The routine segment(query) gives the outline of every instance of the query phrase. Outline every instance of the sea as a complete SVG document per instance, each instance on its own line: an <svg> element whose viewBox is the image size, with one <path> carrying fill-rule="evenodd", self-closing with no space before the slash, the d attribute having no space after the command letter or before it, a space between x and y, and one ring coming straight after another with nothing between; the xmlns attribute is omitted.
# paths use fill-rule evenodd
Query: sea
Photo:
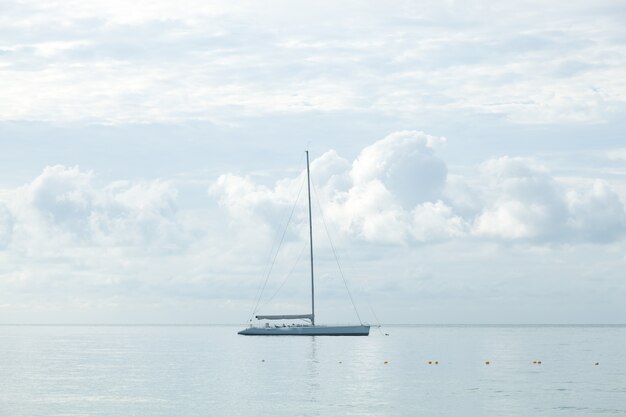
<svg viewBox="0 0 626 417"><path fill-rule="evenodd" d="M498 416L626 416L626 326L483 326L460 325L430 326L385 326L373 328L369 337L249 337L236 335L241 327L205 325L58 325L54 326L0 325L0 417L96 416L109 417L284 416Z"/></svg>

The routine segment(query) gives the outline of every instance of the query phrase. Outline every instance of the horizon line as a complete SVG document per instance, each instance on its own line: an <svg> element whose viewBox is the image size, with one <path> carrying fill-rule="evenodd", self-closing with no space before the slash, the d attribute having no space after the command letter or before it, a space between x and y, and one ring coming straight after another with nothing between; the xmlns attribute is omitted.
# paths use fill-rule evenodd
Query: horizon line
<svg viewBox="0 0 626 417"><path fill-rule="evenodd" d="M372 327L626 327L626 323L386 323L384 324L368 324ZM58 323L0 323L0 326L4 326L8 327L13 326L47 326L51 327L58 326L78 326L124 327L195 327L225 327L248 326L249 323L147 323L82 323L60 322Z"/></svg>

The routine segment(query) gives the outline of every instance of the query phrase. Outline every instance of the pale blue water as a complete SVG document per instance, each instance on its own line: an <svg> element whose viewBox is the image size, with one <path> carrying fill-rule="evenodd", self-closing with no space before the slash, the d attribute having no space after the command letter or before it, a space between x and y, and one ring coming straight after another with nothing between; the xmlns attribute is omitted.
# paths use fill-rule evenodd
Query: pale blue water
<svg viewBox="0 0 626 417"><path fill-rule="evenodd" d="M210 326L0 326L0 417L76 416L499 416L626 416L626 327L387 327L388 338L373 329L371 337L246 337L236 335L236 327ZM428 360L439 361L438 365L427 365ZM532 360L542 360L542 365L533 365Z"/></svg>

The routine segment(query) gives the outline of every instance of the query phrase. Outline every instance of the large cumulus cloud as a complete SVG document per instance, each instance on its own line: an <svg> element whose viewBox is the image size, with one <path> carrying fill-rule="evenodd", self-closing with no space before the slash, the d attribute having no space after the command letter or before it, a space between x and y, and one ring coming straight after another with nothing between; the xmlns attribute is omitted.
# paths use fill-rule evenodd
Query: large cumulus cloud
<svg viewBox="0 0 626 417"><path fill-rule="evenodd" d="M131 313L140 308L158 315L159 305L169 297L153 295L176 292L187 283L200 281L206 274L205 252L195 252L191 246L197 241L203 242L206 233L198 232L198 226L179 211L177 187L171 182L159 180L135 181L103 181L93 172L75 167L57 165L45 167L41 173L24 186L1 190L3 199L0 203L0 283L2 297L0 304L3 320L46 322L57 313L53 320L72 322L95 320L107 323L120 307ZM124 314L118 320L124 321Z"/></svg>
<svg viewBox="0 0 626 417"><path fill-rule="evenodd" d="M579 241L608 242L620 238L625 234L626 214L623 204L616 193L605 183L597 180L592 187L584 186L574 189L559 183L546 168L532 161L519 158L502 157L484 162L482 173L484 179L487 196L482 213L475 219L473 231L476 235L493 237L508 240L522 240L552 242L575 242Z"/></svg>
<svg viewBox="0 0 626 417"><path fill-rule="evenodd" d="M436 148L445 144L445 139L416 131L402 131L393 133L363 149L354 161L350 162L338 155L334 150L328 151L312 162L314 188L319 195L326 219L339 232L373 242L400 243L412 240L424 241L445 238L463 233L466 224L442 199L447 173L446 165L436 154ZM267 206L284 207L291 205L301 186L304 175L303 170L297 178L288 178L277 181L274 188L255 184L250 178L229 174L221 175L209 190L232 215L239 216L244 209L249 213L267 211Z"/></svg>
<svg viewBox="0 0 626 417"><path fill-rule="evenodd" d="M501 237L507 239L549 237L557 237L562 235L566 226L567 208L562 190L546 169L520 158L504 157L490 160L483 164L482 173L487 194L482 213L476 218L474 232L480 235Z"/></svg>
<svg viewBox="0 0 626 417"><path fill-rule="evenodd" d="M569 212L567 222L573 234L579 239L600 242L610 242L623 236L626 231L626 213L622 202L617 194L604 182L597 180L590 189L580 191L572 190L568 192L566 198Z"/></svg>
<svg viewBox="0 0 626 417"><path fill-rule="evenodd" d="M446 180L447 170L445 163L435 154L435 149L445 143L445 139L420 132L412 131L402 131L393 133L369 146L363 149L352 165L350 175L356 187L366 187L373 182L380 181L404 207L409 209L422 202L435 200L440 196Z"/></svg>
<svg viewBox="0 0 626 417"><path fill-rule="evenodd" d="M591 187L566 185L553 176L549 169L532 159L504 156L486 161L481 165L476 177L468 181L459 176L449 177L446 164L437 154L437 149L445 144L445 139L417 131L403 131L393 133L363 149L351 163L332 150L312 161L312 174L326 218L340 234L369 242L400 244L440 241L456 237L480 239L542 243L585 242L609 242L622 238L626 231L626 213L623 202L607 183L597 182ZM302 171L297 178L280 179L273 187L256 184L253 179L230 174L223 174L210 189L230 214L238 215L244 207L248 213L266 212L272 206L276 212L292 203L304 176Z"/></svg>
<svg viewBox="0 0 626 417"><path fill-rule="evenodd" d="M56 225L60 228L82 235L89 232L89 219L94 207L96 195L91 185L94 173L88 172L81 172L78 167L67 167L58 165L46 167L43 171L28 187L27 195L29 206L51 224Z"/></svg>
<svg viewBox="0 0 626 417"><path fill-rule="evenodd" d="M43 172L16 194L11 217L18 223L16 227L21 239L42 242L46 240L57 243L64 241L68 244L84 246L122 246L142 250L168 251L184 246L183 231L177 217L177 190L171 183L159 180L132 183L123 181L104 184L97 182L94 172L58 165L45 167Z"/></svg>

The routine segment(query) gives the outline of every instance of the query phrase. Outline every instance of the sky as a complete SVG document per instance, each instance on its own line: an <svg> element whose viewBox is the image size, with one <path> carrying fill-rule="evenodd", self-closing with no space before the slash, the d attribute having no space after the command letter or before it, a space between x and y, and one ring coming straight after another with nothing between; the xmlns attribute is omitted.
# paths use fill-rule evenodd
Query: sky
<svg viewBox="0 0 626 417"><path fill-rule="evenodd" d="M374 323L626 323L626 25L626 5L620 1L320 1L64 1L4 0L0 5L0 323L246 323L267 276L259 314L292 314L308 312L307 220L304 182L305 149L310 150L316 267L317 323L341 323L358 321L345 289L342 272L363 321Z"/></svg>

